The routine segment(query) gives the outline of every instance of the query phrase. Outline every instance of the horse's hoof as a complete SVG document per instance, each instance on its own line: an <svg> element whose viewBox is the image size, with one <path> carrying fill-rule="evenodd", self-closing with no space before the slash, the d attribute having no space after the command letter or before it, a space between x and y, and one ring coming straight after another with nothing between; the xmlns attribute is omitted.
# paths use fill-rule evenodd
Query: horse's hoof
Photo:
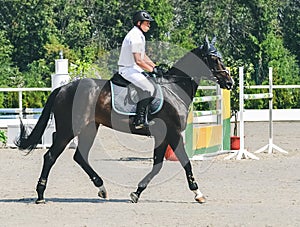
<svg viewBox="0 0 300 227"><path fill-rule="evenodd" d="M133 192L130 194L131 202L133 203L137 203L139 198L140 197L136 194L138 193Z"/></svg>
<svg viewBox="0 0 300 227"><path fill-rule="evenodd" d="M206 202L206 198L203 196L201 196L197 197L196 195L195 199L197 202L201 204Z"/></svg>
<svg viewBox="0 0 300 227"><path fill-rule="evenodd" d="M46 203L45 199L38 199L34 202L37 204L45 204Z"/></svg>
<svg viewBox="0 0 300 227"><path fill-rule="evenodd" d="M107 193L103 191L99 191L98 194L99 197L105 199L109 198L108 197Z"/></svg>
<svg viewBox="0 0 300 227"><path fill-rule="evenodd" d="M99 197L104 199L108 199L108 195L106 190L104 186L100 186L102 187L99 187L98 197L99 195Z"/></svg>

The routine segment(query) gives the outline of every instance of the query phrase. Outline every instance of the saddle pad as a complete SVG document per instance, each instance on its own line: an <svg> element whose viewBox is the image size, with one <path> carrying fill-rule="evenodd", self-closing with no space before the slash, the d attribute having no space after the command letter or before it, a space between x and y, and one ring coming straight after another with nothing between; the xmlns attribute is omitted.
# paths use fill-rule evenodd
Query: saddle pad
<svg viewBox="0 0 300 227"><path fill-rule="evenodd" d="M128 88L119 86L110 82L111 87L112 101L112 107L114 111L120 114L127 115L136 115L136 104L130 103L128 101L128 96L127 98L128 92ZM155 114L161 110L163 103L163 99L162 90L160 86L156 86L156 91L157 91L154 99L151 103L149 113L151 114Z"/></svg>

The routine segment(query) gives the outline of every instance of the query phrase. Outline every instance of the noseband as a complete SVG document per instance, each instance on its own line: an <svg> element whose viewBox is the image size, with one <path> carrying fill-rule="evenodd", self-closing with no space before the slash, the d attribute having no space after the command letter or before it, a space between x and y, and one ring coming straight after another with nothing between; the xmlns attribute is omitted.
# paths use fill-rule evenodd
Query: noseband
<svg viewBox="0 0 300 227"><path fill-rule="evenodd" d="M215 74L219 74L225 72L227 74L229 74L229 71L227 69L221 70L219 70L211 69L212 73Z"/></svg>

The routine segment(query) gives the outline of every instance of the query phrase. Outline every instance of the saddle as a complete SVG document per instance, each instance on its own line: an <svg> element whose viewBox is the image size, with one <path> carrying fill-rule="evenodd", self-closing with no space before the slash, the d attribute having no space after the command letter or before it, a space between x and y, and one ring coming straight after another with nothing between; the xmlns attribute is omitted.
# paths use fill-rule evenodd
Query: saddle
<svg viewBox="0 0 300 227"><path fill-rule="evenodd" d="M115 73L110 80L111 91L112 95L112 107L114 111L120 114L127 115L132 115L130 116L136 115L136 104L140 101L139 92L140 89L130 82L122 77L119 73ZM155 78L151 77L146 73L144 73L146 77L155 87L154 98L149 107L149 114L155 114L161 110L163 103L163 99L162 90L160 85L156 83Z"/></svg>

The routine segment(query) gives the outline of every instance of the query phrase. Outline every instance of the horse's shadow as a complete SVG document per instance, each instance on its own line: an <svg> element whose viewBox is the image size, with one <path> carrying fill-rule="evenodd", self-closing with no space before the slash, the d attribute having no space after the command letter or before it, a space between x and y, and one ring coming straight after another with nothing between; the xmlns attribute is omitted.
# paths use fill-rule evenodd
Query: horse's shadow
<svg viewBox="0 0 300 227"><path fill-rule="evenodd" d="M97 204L106 203L132 203L130 199L108 199L88 198L49 198L47 199L46 200L46 204L49 203L99 203ZM138 202L141 203L147 204L156 203L164 203L183 204L190 204L194 203L198 204L197 202L193 201L184 201L164 200L153 200L145 199L147 200L142 200ZM34 198L22 198L20 199L0 199L0 204L3 203L19 203L30 204L34 204L36 199Z"/></svg>
<svg viewBox="0 0 300 227"><path fill-rule="evenodd" d="M47 198L46 201L46 203L52 202L55 203L130 203L132 202L128 199L107 199L107 200L95 198ZM35 203L36 198L22 198L20 199L0 199L0 203L24 203L26 204Z"/></svg>
<svg viewBox="0 0 300 227"><path fill-rule="evenodd" d="M142 157L120 157L122 158L112 159L114 158L105 159L101 159L101 161L126 161L130 162L131 161L147 161L151 162L153 159L154 158Z"/></svg>

